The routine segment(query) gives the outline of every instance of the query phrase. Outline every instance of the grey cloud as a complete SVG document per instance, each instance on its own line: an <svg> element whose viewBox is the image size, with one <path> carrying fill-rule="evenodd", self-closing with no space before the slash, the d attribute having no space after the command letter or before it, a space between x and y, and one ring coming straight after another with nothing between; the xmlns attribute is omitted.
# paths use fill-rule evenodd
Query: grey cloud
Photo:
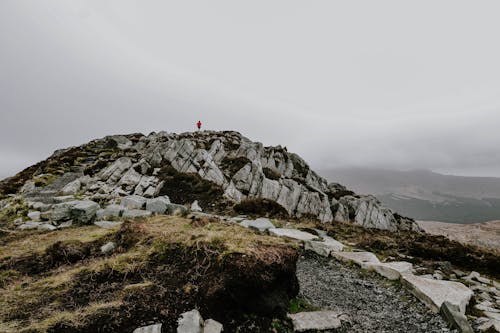
<svg viewBox="0 0 500 333"><path fill-rule="evenodd" d="M0 177L12 174L26 166L48 156L53 150L114 133L191 130L199 118L211 129L233 129L266 144L281 144L298 153L318 168L355 166L409 169L428 168L443 172L500 176L499 132L496 128L500 121L500 46L496 41L500 25L496 15L500 8L497 1L474 3L463 1L421 2L410 4L397 1L329 2L276 1L271 3L260 1L244 4L231 1L192 2L78 1L5 1L0 2Z"/></svg>

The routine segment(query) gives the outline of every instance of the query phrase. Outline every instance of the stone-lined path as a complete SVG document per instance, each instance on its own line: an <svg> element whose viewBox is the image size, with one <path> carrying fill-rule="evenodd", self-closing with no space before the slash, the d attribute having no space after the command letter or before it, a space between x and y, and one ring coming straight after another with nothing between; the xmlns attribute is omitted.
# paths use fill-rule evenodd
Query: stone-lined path
<svg viewBox="0 0 500 333"><path fill-rule="evenodd" d="M440 315L434 313L398 283L393 283L373 273L368 273L356 267L343 264L332 258L326 258L308 251L300 259L297 266L297 275L300 286L300 297L304 298L312 305L323 310L327 309L346 314L351 322L335 332L376 332L383 333L402 332L400 333L415 332L429 333L458 332L448 328L447 324Z"/></svg>

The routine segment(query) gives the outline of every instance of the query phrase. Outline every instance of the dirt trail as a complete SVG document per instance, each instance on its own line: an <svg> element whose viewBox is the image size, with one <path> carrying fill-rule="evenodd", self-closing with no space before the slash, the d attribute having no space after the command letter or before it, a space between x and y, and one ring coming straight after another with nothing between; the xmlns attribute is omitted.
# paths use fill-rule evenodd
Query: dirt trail
<svg viewBox="0 0 500 333"><path fill-rule="evenodd" d="M334 259L324 258L307 251L299 260L297 266L297 275L300 286L300 297L304 298L312 305L321 309L328 309L347 314L351 319L351 326L343 329L347 332L366 332L391 333L395 332L410 333L457 332L448 328L446 323L438 314L434 314L429 310L412 295L397 283L390 282L375 275L338 262Z"/></svg>

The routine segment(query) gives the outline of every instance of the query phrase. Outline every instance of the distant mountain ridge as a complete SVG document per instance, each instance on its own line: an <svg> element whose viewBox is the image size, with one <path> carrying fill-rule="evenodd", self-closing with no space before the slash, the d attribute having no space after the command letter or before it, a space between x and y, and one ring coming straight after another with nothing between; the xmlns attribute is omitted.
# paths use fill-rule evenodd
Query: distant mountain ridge
<svg viewBox="0 0 500 333"><path fill-rule="evenodd" d="M500 178L490 177L472 177L444 175L427 170L397 171L393 170L354 168L346 169L337 169L322 170L318 172L330 181L339 182L359 193L372 193L382 202L389 207L415 219L462 223L473 223L500 219Z"/></svg>

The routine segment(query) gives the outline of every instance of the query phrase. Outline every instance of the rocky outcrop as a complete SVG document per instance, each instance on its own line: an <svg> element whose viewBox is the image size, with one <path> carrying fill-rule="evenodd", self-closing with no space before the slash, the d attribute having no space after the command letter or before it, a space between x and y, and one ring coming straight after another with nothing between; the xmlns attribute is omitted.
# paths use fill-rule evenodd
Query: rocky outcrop
<svg viewBox="0 0 500 333"><path fill-rule="evenodd" d="M15 177L16 184L1 183L0 189L11 189L19 186L21 175L45 173L47 168L60 161L71 161L72 175L80 173L80 178L68 177L68 183L61 182L60 187L50 187L52 192L78 194L95 201L111 201L119 197L133 195L145 198L154 198L166 194L171 198L175 195L185 198L186 202L173 201L188 205L197 200L195 209L214 209L217 200L227 200L235 203L255 199L268 200L280 206L292 217L313 217L323 222L339 221L356 223L366 227L393 230L419 230L413 220L402 217L385 207L372 196L359 196L338 184L331 184L311 170L305 161L282 146L264 147L260 142L254 142L235 132L204 132L176 134L163 132L147 135L111 136L91 142L83 146L59 151L46 161L40 163L39 170L27 169ZM39 191L32 183L29 177L19 188L26 196ZM125 200L124 206L140 205L145 203Z"/></svg>

